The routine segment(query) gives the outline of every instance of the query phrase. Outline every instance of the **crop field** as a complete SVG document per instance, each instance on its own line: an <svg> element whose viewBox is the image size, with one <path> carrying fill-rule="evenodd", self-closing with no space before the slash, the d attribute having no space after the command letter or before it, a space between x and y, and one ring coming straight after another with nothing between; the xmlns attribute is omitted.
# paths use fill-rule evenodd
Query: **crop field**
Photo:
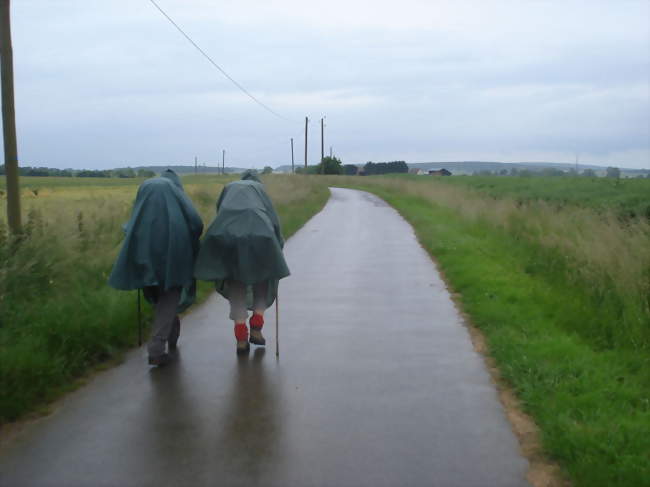
<svg viewBox="0 0 650 487"><path fill-rule="evenodd" d="M509 198L519 202L543 201L556 207L562 207L567 205L584 207L602 211L613 211L623 216L633 218L638 216L650 219L650 179L623 179L572 177L542 177L480 176L456 176L444 178L434 178L434 183L445 184L472 189L495 198ZM408 176L409 180L413 180L424 184L431 183L431 178L427 176Z"/></svg>
<svg viewBox="0 0 650 487"><path fill-rule="evenodd" d="M0 198L0 359L0 423L12 420L46 404L67 388L74 386L75 380L98 364L119 356L121 352L137 343L136 310L136 292L117 292L105 284L123 237L122 224L127 221L141 179L22 177L21 181L24 236L19 243L9 235L4 221L6 198ZM282 221L285 238L295 232L306 220L323 206L329 194L325 186L291 177L269 176L264 181ZM215 215L216 202L222 188L232 177L199 175L183 177L184 187L207 226ZM206 283L200 286L199 296L207 294L211 287Z"/></svg>
<svg viewBox="0 0 650 487"><path fill-rule="evenodd" d="M648 485L650 474L650 221L641 213L626 211L633 207L647 208L650 203L650 180L609 181L575 181L575 192L569 187L572 180L548 181L543 178L450 177L440 178L382 176L378 177L330 177L329 185L353 187L370 191L384 198L413 225L423 247L434 257L473 325L482 331L501 373L539 427L544 453L559 463L574 486L615 486Z"/></svg>

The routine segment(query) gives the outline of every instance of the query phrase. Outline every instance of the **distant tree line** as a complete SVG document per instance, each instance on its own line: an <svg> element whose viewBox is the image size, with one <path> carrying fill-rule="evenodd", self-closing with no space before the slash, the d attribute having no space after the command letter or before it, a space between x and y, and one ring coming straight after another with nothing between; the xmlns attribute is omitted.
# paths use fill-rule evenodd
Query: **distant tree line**
<svg viewBox="0 0 650 487"><path fill-rule="evenodd" d="M303 166L296 167L295 172L298 174L318 174L337 175L344 174L343 168L340 158L328 156L323 158L322 162L314 166L307 166L307 168L301 167Z"/></svg>
<svg viewBox="0 0 650 487"><path fill-rule="evenodd" d="M49 176L66 177L70 177L74 176L74 171L70 169L56 169L44 167L18 167L20 177L21 176ZM3 164L0 168L0 175L5 175L5 167Z"/></svg>
<svg viewBox="0 0 650 487"><path fill-rule="evenodd" d="M386 162L374 163L370 161L363 166L361 173L363 175L377 175L395 173L408 173L408 167L405 161L398 161Z"/></svg>
<svg viewBox="0 0 650 487"><path fill-rule="evenodd" d="M302 167L297 167L295 172L299 174L318 174L351 175L376 175L396 173L408 173L408 166L405 161L398 161L375 163L369 160L361 169L357 165L347 164L342 164L341 160L336 157L328 157L323 157L323 161L319 164L314 166Z"/></svg>
<svg viewBox="0 0 650 487"><path fill-rule="evenodd" d="M19 176L26 176L53 177L92 177L109 178L113 177L118 178L147 178L157 176L154 171L143 169L136 171L132 168L128 168L109 170L83 170L63 169L23 166L19 168ZM0 176L5 174L5 165L0 165Z"/></svg>

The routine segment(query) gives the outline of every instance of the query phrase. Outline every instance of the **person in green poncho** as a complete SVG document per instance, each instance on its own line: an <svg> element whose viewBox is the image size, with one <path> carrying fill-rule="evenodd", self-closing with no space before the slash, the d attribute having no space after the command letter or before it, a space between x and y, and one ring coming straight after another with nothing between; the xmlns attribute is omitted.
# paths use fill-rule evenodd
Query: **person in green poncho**
<svg viewBox="0 0 650 487"><path fill-rule="evenodd" d="M255 172L247 171L241 179L225 186L217 202L217 216L209 226L203 239L195 267L195 278L214 282L217 291L230 301L230 318L234 323L237 354L247 353L250 348L249 342L258 345L265 345L262 329L264 322L264 312L276 299L279 280L290 274L282 252L284 244L279 219L271 201ZM248 310L253 311L250 321L250 340L247 326Z"/></svg>
<svg viewBox="0 0 650 487"><path fill-rule="evenodd" d="M193 303L195 296L194 264L199 248L199 241L203 228L202 220L184 191L179 178L172 170L165 170L160 177L148 179L139 187L130 219L125 226L125 239L108 281L111 286L120 290L143 289L145 298L155 306L152 334L148 343L149 365L164 365L171 360L166 348L175 351L180 332L180 321L177 314L183 311Z"/></svg>

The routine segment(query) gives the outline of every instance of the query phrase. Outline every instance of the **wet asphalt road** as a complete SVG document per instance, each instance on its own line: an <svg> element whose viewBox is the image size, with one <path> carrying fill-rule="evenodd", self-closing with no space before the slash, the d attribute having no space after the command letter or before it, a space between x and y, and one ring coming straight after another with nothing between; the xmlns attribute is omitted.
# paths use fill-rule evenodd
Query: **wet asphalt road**
<svg viewBox="0 0 650 487"><path fill-rule="evenodd" d="M432 262L419 246L409 225L392 209L371 194L334 188L328 205L286 244L285 252L293 275L280 284L280 360L274 356L274 310L266 314L268 351L255 346L248 357L238 360L225 300L215 295L184 318L177 361L164 369L148 368L145 347L131 352L123 364L96 377L90 384L67 397L52 415L29 426L0 453L0 486L385 486L496 487L525 486L526 461L522 457L488 375Z"/></svg>

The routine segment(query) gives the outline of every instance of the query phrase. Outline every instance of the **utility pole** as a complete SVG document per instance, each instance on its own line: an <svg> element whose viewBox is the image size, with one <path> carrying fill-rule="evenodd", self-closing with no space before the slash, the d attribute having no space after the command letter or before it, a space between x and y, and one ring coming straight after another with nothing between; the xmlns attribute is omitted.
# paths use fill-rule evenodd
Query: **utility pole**
<svg viewBox="0 0 650 487"><path fill-rule="evenodd" d="M196 155L195 157L195 175L197 174L198 170L198 159Z"/></svg>
<svg viewBox="0 0 650 487"><path fill-rule="evenodd" d="M329 151L329 155L331 159L333 157L332 152L332 146L330 146Z"/></svg>
<svg viewBox="0 0 650 487"><path fill-rule="evenodd" d="M222 152L222 175L225 175L225 149L223 149Z"/></svg>
<svg viewBox="0 0 650 487"><path fill-rule="evenodd" d="M291 139L291 152L292 170L292 175L295 171L294 160L294 141L292 137Z"/></svg>
<svg viewBox="0 0 650 487"><path fill-rule="evenodd" d="M305 146L304 150L305 150L304 156L304 160L305 174L307 173L307 163L308 143L308 117L305 117Z"/></svg>
<svg viewBox="0 0 650 487"><path fill-rule="evenodd" d="M321 173L325 174L324 163L324 118L321 118Z"/></svg>
<svg viewBox="0 0 650 487"><path fill-rule="evenodd" d="M324 118L321 118L321 164L324 158Z"/></svg>
<svg viewBox="0 0 650 487"><path fill-rule="evenodd" d="M13 58L10 23L10 0L0 0L0 51L3 131L5 172L7 192L7 217L10 231L15 234L19 234L21 230L20 197L15 117L13 74Z"/></svg>

